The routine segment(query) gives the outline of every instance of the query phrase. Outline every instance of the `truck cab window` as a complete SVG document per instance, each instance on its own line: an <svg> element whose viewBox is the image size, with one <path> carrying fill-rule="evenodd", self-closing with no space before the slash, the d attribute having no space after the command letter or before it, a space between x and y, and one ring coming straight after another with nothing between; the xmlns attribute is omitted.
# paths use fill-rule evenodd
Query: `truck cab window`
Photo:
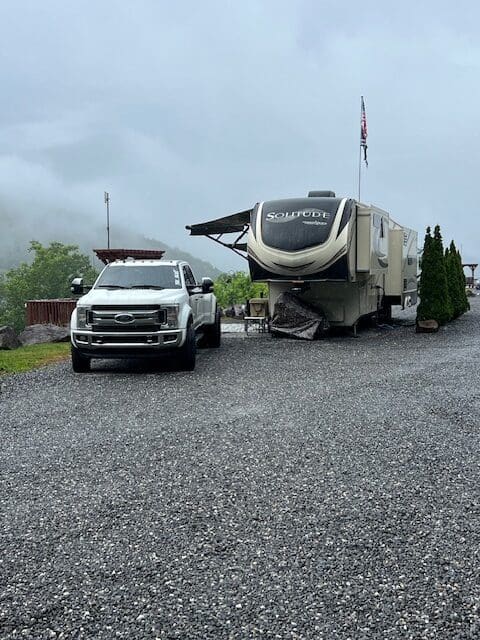
<svg viewBox="0 0 480 640"><path fill-rule="evenodd" d="M183 269L184 276L186 285L189 286L196 286L197 284L196 280L191 270L188 266L184 266Z"/></svg>

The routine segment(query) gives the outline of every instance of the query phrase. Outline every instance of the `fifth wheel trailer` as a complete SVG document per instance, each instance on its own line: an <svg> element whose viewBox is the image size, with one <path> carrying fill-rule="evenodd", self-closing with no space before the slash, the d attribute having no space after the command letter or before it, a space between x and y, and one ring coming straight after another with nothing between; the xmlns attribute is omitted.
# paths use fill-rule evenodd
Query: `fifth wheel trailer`
<svg viewBox="0 0 480 640"><path fill-rule="evenodd" d="M299 300L322 313L332 327L354 327L363 316L390 317L392 304L404 306L415 303L417 299L417 233L395 222L387 211L346 197L336 197L332 191L311 191L306 197L271 200L258 203L250 209L208 222L187 226L192 235L203 235L229 248L248 259L252 281L268 283L270 314L274 312L275 304L282 294L293 291ZM233 242L225 239L234 235Z"/></svg>

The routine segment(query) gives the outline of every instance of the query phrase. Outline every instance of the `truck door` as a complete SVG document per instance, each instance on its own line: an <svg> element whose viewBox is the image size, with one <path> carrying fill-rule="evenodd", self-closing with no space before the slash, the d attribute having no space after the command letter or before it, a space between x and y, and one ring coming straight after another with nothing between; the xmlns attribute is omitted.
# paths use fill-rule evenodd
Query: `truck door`
<svg viewBox="0 0 480 640"><path fill-rule="evenodd" d="M188 265L183 265L183 273L185 281L185 284L189 293L189 303L193 312L193 325L196 330L203 322L202 311L202 306L203 298L200 287L198 285L191 269Z"/></svg>

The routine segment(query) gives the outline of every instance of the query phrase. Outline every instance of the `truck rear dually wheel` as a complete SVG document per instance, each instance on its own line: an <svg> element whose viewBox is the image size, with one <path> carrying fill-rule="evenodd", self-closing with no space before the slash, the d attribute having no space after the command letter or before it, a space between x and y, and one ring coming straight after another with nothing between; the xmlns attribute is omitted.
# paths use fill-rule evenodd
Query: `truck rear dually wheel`
<svg viewBox="0 0 480 640"><path fill-rule="evenodd" d="M215 320L214 324L210 325L206 325L204 328L204 346L211 348L216 348L220 347L221 341L221 321L220 312L217 308L215 315Z"/></svg>
<svg viewBox="0 0 480 640"><path fill-rule="evenodd" d="M180 365L183 370L192 371L195 369L196 359L196 343L195 332L193 328L192 324L190 324L187 329L187 333L185 343L181 348L180 361Z"/></svg>

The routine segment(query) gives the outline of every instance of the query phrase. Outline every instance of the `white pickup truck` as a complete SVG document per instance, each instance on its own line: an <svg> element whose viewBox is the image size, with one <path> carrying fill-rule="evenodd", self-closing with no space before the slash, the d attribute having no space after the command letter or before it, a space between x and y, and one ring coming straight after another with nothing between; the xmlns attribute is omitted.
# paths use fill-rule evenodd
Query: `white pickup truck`
<svg viewBox="0 0 480 640"><path fill-rule="evenodd" d="M185 370L194 370L196 357L196 340L200 335L205 347L220 347L220 315L211 279L205 277L199 285L189 265L182 261L123 259L107 264L90 290L79 299L71 318L71 345L72 367L75 372L89 372L92 358L113 358L158 357L163 353L172 358ZM83 281L78 277L72 284L72 291L75 295L84 293Z"/></svg>

